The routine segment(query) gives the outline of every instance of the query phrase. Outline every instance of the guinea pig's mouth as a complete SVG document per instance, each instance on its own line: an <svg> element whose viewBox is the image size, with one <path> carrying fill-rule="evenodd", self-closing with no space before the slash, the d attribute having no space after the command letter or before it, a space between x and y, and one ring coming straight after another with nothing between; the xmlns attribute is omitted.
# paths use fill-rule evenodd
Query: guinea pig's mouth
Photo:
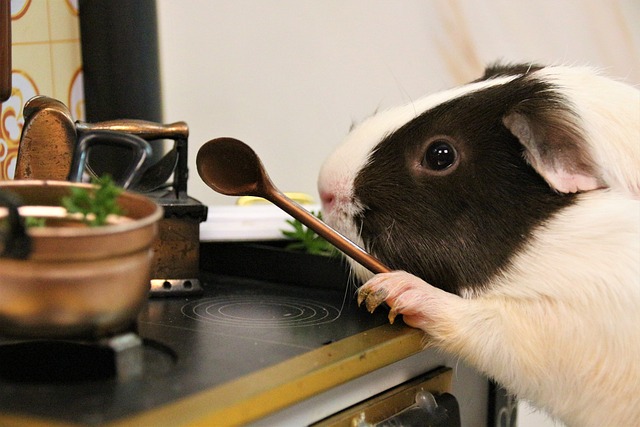
<svg viewBox="0 0 640 427"><path fill-rule="evenodd" d="M359 232L360 226L358 225L359 221L357 219L360 214L360 210L352 204L346 205L344 204L334 205L333 209L322 209L321 214L324 222L338 232L362 248L364 248L364 242Z"/></svg>

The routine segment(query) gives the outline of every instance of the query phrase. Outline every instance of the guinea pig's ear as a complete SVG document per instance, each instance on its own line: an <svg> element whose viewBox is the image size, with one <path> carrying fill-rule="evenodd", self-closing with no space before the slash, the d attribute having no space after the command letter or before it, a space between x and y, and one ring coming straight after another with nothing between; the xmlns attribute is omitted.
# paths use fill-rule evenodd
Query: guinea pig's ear
<svg viewBox="0 0 640 427"><path fill-rule="evenodd" d="M561 110L525 109L510 112L503 119L503 123L525 148L525 156L528 161L556 192L572 193L597 189L605 186L598 174L598 170L590 154L578 125L571 119L570 112Z"/></svg>

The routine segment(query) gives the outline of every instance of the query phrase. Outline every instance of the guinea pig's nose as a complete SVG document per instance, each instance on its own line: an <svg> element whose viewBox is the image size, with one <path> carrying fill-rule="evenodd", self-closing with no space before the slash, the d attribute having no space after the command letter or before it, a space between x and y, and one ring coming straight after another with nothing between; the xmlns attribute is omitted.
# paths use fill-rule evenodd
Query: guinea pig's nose
<svg viewBox="0 0 640 427"><path fill-rule="evenodd" d="M324 191L320 191L320 197L323 211L328 212L332 210L335 204L336 197L334 193L332 192Z"/></svg>

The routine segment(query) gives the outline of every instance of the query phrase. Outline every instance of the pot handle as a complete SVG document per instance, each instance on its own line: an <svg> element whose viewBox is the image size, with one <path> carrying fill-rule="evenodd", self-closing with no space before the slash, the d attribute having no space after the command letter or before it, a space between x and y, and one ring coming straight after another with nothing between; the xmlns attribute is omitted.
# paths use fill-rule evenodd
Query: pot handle
<svg viewBox="0 0 640 427"><path fill-rule="evenodd" d="M107 145L115 145L132 149L134 153L134 158L131 164L122 177L117 180L116 184L126 189L138 180L149 166L147 161L150 157L152 153L152 149L149 143L143 139L137 136L116 131L102 130L94 130L96 131L81 132L75 150L68 177L69 182L80 182L86 165L88 150L93 146L102 144Z"/></svg>
<svg viewBox="0 0 640 427"><path fill-rule="evenodd" d="M19 259L25 259L31 253L31 238L26 232L26 228L23 219L18 212L18 208L20 204L20 200L12 193L5 191L0 191L0 206L5 206L8 212L7 221L8 228L7 232L0 236L3 240L2 250L0 253L0 257Z"/></svg>

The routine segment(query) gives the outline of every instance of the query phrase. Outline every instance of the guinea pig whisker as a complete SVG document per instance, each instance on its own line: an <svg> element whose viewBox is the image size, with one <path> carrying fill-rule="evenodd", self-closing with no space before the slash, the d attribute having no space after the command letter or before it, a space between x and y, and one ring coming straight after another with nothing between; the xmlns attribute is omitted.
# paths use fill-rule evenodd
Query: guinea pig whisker
<svg viewBox="0 0 640 427"><path fill-rule="evenodd" d="M388 245L393 242L393 232L396 225L396 221L394 218L391 223L386 227L385 232L386 236L387 244Z"/></svg>
<svg viewBox="0 0 640 427"><path fill-rule="evenodd" d="M392 76L400 92L403 96L403 97L407 99L409 104L413 107L414 113L414 117L417 117L418 115L413 98L411 96L399 79L397 77L395 73L390 69L389 68L390 73ZM376 109L376 115L378 111Z"/></svg>

